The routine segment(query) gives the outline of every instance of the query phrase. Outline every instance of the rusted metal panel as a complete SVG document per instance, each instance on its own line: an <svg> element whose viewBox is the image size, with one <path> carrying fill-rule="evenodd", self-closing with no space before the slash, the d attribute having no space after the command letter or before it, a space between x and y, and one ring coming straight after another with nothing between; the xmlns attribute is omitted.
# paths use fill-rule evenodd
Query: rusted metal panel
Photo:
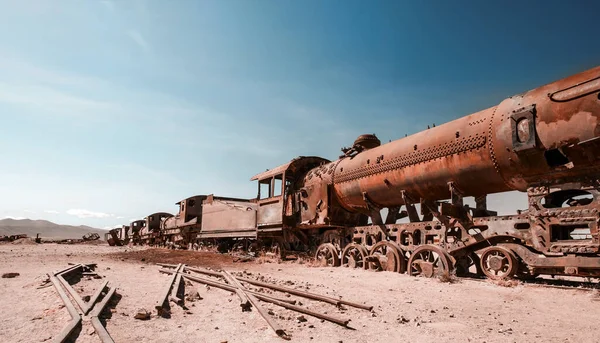
<svg viewBox="0 0 600 343"><path fill-rule="evenodd" d="M257 224L259 227L262 226L277 225L281 226L283 217L283 200L281 196L259 201L258 206L258 211Z"/></svg>
<svg viewBox="0 0 600 343"><path fill-rule="evenodd" d="M363 195L364 191L373 204L382 208L404 205L402 191L406 192L411 198L446 199L450 197L450 192L446 182L452 181L469 195L477 195L508 190L501 176L495 171L487 150L486 125L494 108L471 115L362 152L351 158L343 158L336 167L333 178L338 199L349 211L354 211L358 208L368 209ZM481 187L481 180L485 180L486 188Z"/></svg>
<svg viewBox="0 0 600 343"><path fill-rule="evenodd" d="M201 235L206 236L210 235L214 236L219 233L225 236L232 234L238 233L243 236L248 235L248 230L255 231L256 223L257 204L249 200L210 196L202 203L202 226Z"/></svg>
<svg viewBox="0 0 600 343"><path fill-rule="evenodd" d="M317 167L309 171L304 179L304 183L297 193L297 198L299 202L299 206L301 217L300 225L323 225L329 222L329 197L328 188L332 181L332 171L334 167L334 163L329 163Z"/></svg>
<svg viewBox="0 0 600 343"><path fill-rule="evenodd" d="M600 103L598 95L597 81L600 77L600 66L535 89L521 95L504 100L499 106L490 124L490 137L494 159L498 172L511 188L525 191L528 186L553 180L575 179L587 175L598 174L599 150L581 143L600 137ZM530 123L530 127L535 127L536 144L526 151L515 149L513 137L514 128L511 119L514 113L535 105L535 116L534 123Z"/></svg>
<svg viewBox="0 0 600 343"><path fill-rule="evenodd" d="M257 238L257 232L256 228L240 229L232 230L229 228L221 230L213 230L203 231L198 234L196 238Z"/></svg>

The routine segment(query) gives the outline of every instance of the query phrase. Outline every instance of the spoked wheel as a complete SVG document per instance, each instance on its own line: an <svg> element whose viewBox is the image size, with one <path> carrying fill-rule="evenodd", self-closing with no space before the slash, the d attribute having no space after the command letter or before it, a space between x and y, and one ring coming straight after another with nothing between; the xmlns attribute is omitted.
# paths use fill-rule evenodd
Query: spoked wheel
<svg viewBox="0 0 600 343"><path fill-rule="evenodd" d="M367 269L368 265L366 261L366 257L368 256L368 252L364 246L354 243L349 243L344 249L342 253L342 257L341 264L344 267L354 268Z"/></svg>
<svg viewBox="0 0 600 343"><path fill-rule="evenodd" d="M335 267L340 265L339 253L333 244L329 243L324 243L319 246L315 255L315 257L317 264L323 267L327 266L330 267Z"/></svg>
<svg viewBox="0 0 600 343"><path fill-rule="evenodd" d="M437 246L429 245L424 245L417 248L412 254L408 262L408 267L409 275L414 276L421 276L429 278L436 277L450 272L451 266L450 259L446 252Z"/></svg>
<svg viewBox="0 0 600 343"><path fill-rule="evenodd" d="M405 263L404 254L397 245L391 242L384 241L380 241L373 246L367 258L369 268L375 270L381 270L395 272L404 272L405 268Z"/></svg>
<svg viewBox="0 0 600 343"><path fill-rule="evenodd" d="M518 269L518 261L513 252L506 248L499 246L494 246L483 249L481 256L481 267L484 274L491 279L497 280L505 278L512 278L516 273Z"/></svg>

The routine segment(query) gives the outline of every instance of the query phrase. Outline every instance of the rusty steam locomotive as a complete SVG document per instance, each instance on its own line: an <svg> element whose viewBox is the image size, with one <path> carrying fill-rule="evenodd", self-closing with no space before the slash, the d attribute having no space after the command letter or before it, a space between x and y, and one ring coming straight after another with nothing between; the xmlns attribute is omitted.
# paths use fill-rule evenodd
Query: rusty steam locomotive
<svg viewBox="0 0 600 343"><path fill-rule="evenodd" d="M250 178L258 184L258 197L251 199L228 198L211 195L199 195L180 201L178 214L156 213L114 232L117 241L126 237L145 244L179 244L183 246L205 240L231 241L242 238L278 246L282 250L312 251L324 265L380 269L429 277L454 271L458 274L477 273L494 279L515 277L530 278L540 274L600 277L600 94L600 66L503 100L495 106L383 145L374 135L361 135L335 162L319 157L301 157ZM511 215L499 216L487 206L486 195L515 190L528 193L528 209ZM464 197L474 197L475 208L464 204Z"/></svg>

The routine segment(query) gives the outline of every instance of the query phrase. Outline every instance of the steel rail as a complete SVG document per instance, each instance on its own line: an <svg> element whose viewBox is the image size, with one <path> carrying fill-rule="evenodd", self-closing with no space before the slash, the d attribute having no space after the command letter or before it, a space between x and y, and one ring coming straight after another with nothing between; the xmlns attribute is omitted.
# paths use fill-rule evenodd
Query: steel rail
<svg viewBox="0 0 600 343"><path fill-rule="evenodd" d="M256 286L264 287L279 291L288 293L303 297L328 303L338 306L342 304L370 311L373 309L373 306L366 305L326 296L285 287L263 282L241 277L236 277L237 280L255 285ZM199 268L195 268L185 267L185 270L188 270L207 275L214 276L222 276L221 273L211 271Z"/></svg>
<svg viewBox="0 0 600 343"><path fill-rule="evenodd" d="M183 278L187 279L187 280L205 284L218 288L232 292L235 292L235 287L228 284L213 280L182 274ZM248 290L247 292L254 295L259 295L266 296L275 300L288 303L293 305L297 304L295 300L284 299L275 297L269 295L265 295L256 291ZM166 271L162 272L170 273Z"/></svg>
<svg viewBox="0 0 600 343"><path fill-rule="evenodd" d="M102 301L98 305L91 314L90 319L92 325L103 343L114 343L114 341L106 329L102 324L99 318L100 315L108 303L110 299L114 294L117 288L116 286L113 286L104 297Z"/></svg>
<svg viewBox="0 0 600 343"><path fill-rule="evenodd" d="M350 320L345 320L323 314L306 309L262 294L257 292L252 293L260 300L267 302L269 302L282 307L322 319L338 324L342 326L347 326ZM186 275L182 276L192 281L196 281L202 283L214 286L214 287L223 288L230 291L235 291L235 287L215 281L197 277L193 277Z"/></svg>
<svg viewBox="0 0 600 343"><path fill-rule="evenodd" d="M86 308L86 304L80 296L66 280L64 279L63 275L74 271L78 269L83 267L83 265L79 264L75 266L64 271L60 272L55 275L62 284L67 291L75 301L78 306L81 310L81 312L85 314L84 308Z"/></svg>
<svg viewBox="0 0 600 343"><path fill-rule="evenodd" d="M109 281L105 281L97 290L87 303L85 303L85 307L83 310L84 314L87 315L89 311L93 308L94 305L98 300L103 290L107 287Z"/></svg>
<svg viewBox="0 0 600 343"><path fill-rule="evenodd" d="M155 307L159 316L166 312L165 303L168 303L168 299L171 289L172 286L175 281L179 271L182 267L183 265L182 264L178 264L178 265L175 270L175 271L169 281L165 286L165 287L160 294L160 296L156 302Z"/></svg>
<svg viewBox="0 0 600 343"><path fill-rule="evenodd" d="M258 302L257 298L252 294L247 293L248 290L234 277L227 271L223 271L223 273L226 277L233 285L237 287L238 291L242 292L261 315L276 334L283 339L287 340L291 339L283 329L275 322Z"/></svg>
<svg viewBox="0 0 600 343"><path fill-rule="evenodd" d="M223 278L232 286L235 287L235 291L238 296L240 300L240 306L242 309L242 311L250 311L251 309L252 304L249 298L245 292L244 291L242 287L238 286L239 285L233 276L226 271L223 271L222 274Z"/></svg>
<svg viewBox="0 0 600 343"><path fill-rule="evenodd" d="M82 319L80 315L61 286L59 281L56 276L52 274L48 274L49 278L56 289L65 306L71 317L71 319L67 325L63 327L60 334L54 338L53 342L60 343L64 343L67 339L73 332L81 323Z"/></svg>

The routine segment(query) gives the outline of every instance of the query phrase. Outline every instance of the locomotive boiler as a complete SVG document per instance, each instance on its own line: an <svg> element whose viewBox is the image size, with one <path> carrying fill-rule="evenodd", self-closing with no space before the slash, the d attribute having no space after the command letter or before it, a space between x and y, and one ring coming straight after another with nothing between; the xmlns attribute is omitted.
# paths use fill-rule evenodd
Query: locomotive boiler
<svg viewBox="0 0 600 343"><path fill-rule="evenodd" d="M532 184L553 183L561 179L575 179L597 173L597 141L600 135L600 103L596 94L600 88L600 67L588 71L504 100L498 105L379 147L377 142L370 144L363 144L332 165L335 193L343 206L350 211L361 209L368 210L371 203L378 207L391 207L404 204L404 197L432 200L450 199L453 188L462 195L478 197L483 195L513 190L526 191Z"/></svg>

